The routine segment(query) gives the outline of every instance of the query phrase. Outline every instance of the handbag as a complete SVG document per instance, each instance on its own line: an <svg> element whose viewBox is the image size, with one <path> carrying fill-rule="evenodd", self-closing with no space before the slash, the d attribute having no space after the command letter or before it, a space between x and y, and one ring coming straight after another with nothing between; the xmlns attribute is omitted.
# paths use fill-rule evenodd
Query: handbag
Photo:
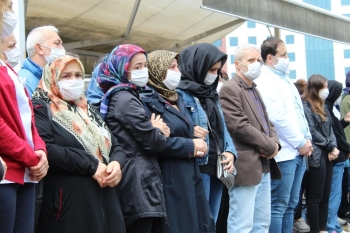
<svg viewBox="0 0 350 233"><path fill-rule="evenodd" d="M227 164L222 164L220 163L226 159L226 158L220 151L218 144L215 138L214 134L212 134L214 141L216 145L216 150L218 155L217 164L217 176L223 183L228 189L234 186L235 176L237 173L236 169L231 173L230 173L226 170L224 170L224 168L226 165ZM211 133L212 131L212 129L207 116L207 122Z"/></svg>

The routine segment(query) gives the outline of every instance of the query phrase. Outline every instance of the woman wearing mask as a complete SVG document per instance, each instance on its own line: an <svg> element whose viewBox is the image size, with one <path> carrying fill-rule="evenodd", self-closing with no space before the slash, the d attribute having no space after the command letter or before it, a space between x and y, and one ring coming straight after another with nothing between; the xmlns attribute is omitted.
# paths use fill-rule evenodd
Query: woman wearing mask
<svg viewBox="0 0 350 233"><path fill-rule="evenodd" d="M34 124L33 111L28 95L25 91L23 82L13 70L4 62L5 58L1 58L0 63L0 103L1 107L0 112L0 162L7 170L4 178L0 183L0 232L25 232L32 233L34 229L35 182L41 180L46 174L48 167L45 144L40 137ZM0 19L2 19L1 36L3 38L9 36L13 31L16 25L16 16L11 8L11 1L0 1Z"/></svg>
<svg viewBox="0 0 350 233"><path fill-rule="evenodd" d="M340 152L338 158L334 160L333 167L332 186L329 200L328 215L327 228L328 232L342 232L342 229L337 220L338 215L337 214L339 207L341 199L342 189L342 181L344 169L344 166L350 154L350 146L347 142L343 128L348 126L347 117L341 121L337 118L333 111L339 111L336 109L334 110L334 105L339 105L342 91L342 84L334 80L329 80L328 83L329 94L325 101L325 106L330 114L330 119L338 147Z"/></svg>
<svg viewBox="0 0 350 233"><path fill-rule="evenodd" d="M169 130L158 115L155 119L154 114L150 119L143 103L138 94L146 85L148 80L148 75L146 52L141 48L137 46L129 44L125 44L115 47L110 54L106 56L104 60L101 64L97 80L102 90L105 94L101 102L100 111L103 117L106 121L113 134L118 140L127 155L126 163L124 169L123 178L120 184L119 195L123 212L124 218L128 233L138 232L151 233L154 220L166 216L161 177L161 172L157 160L156 153L162 151L166 146L166 138L162 131L169 135Z"/></svg>
<svg viewBox="0 0 350 233"><path fill-rule="evenodd" d="M37 232L63 232L67 233L80 232L88 233L105 232L125 232L122 214L117 195L114 188L121 179L121 168L125 162L125 153L111 133L97 111L88 105L86 98L83 93L84 83L84 67L78 59L70 56L64 56L55 59L46 65L43 72L43 76L36 90L33 94L33 103L35 107L35 114L36 124L40 135L46 143L50 168L44 180L43 204Z"/></svg>
<svg viewBox="0 0 350 233"><path fill-rule="evenodd" d="M13 33L7 37L1 38L1 42L2 56L3 57L5 62L13 67L17 66L19 63L20 59L20 55L21 55L20 51L17 46L16 48L17 41L14 34Z"/></svg>
<svg viewBox="0 0 350 233"><path fill-rule="evenodd" d="M171 131L170 135L167 139L167 147L162 151L157 153L159 164L162 172L163 186L168 222L162 221L159 225L158 232L168 233L189 232L198 233L211 232L215 232L215 224L211 215L209 206L206 201L203 183L198 165L195 157L202 157L207 151L207 146L203 139L193 139L193 134L194 126L189 112L175 90L180 81L181 74L178 68L178 64L179 54L163 50L158 50L149 54L148 59L149 79L148 84L150 88L139 93L150 114L160 115L164 122L170 127Z"/></svg>
<svg viewBox="0 0 350 233"><path fill-rule="evenodd" d="M312 142L314 150L308 160L308 165L309 169L306 174L307 178L307 216L310 226L310 232L312 233L327 232L328 205L331 188L333 168L333 160L337 159L339 152L332 127L332 119L328 110L324 107L324 102L329 93L327 79L320 75L312 75L308 80L303 99L303 106L312 137Z"/></svg>
<svg viewBox="0 0 350 233"><path fill-rule="evenodd" d="M231 172L234 168L233 164L236 151L231 138L227 130L220 104L218 94L216 90L218 82L220 71L227 59L227 55L223 53L217 48L211 44L201 43L184 49L180 54L181 60L180 64L181 76L181 80L178 87L178 91L180 98L184 101L185 105L191 112L191 117L195 125L194 136L204 139L208 145L208 152L201 158L197 158L201 173L208 202L215 221L217 220L223 187L223 183L217 178L216 170L218 154L215 139L218 144L220 150L227 159L222 162L228 165L224 168ZM209 132L207 129L210 122L213 131Z"/></svg>

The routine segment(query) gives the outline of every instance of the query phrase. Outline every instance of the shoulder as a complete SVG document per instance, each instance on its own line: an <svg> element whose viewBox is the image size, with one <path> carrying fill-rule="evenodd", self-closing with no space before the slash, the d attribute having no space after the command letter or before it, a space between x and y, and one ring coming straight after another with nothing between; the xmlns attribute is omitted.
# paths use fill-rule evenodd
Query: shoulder
<svg viewBox="0 0 350 233"><path fill-rule="evenodd" d="M141 100L138 98L137 93L133 93L127 90L122 90L113 94L111 97L109 105L110 107L114 106L114 107L119 109L120 110L125 109L132 106L138 105L142 105Z"/></svg>

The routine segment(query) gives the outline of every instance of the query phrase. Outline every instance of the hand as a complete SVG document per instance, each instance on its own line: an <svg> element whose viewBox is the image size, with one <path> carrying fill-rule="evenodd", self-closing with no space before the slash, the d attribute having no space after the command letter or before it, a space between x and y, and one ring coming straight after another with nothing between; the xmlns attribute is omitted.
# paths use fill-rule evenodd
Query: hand
<svg viewBox="0 0 350 233"><path fill-rule="evenodd" d="M335 150L330 153L336 158L334 159L338 158L340 152L338 152L340 151L336 148L333 149Z"/></svg>
<svg viewBox="0 0 350 233"><path fill-rule="evenodd" d="M109 176L105 177L104 182L103 180L104 185L111 187L115 187L120 181L122 177L122 175L119 162L115 161L111 161L107 166L106 172L108 175Z"/></svg>
<svg viewBox="0 0 350 233"><path fill-rule="evenodd" d="M157 128L161 130L162 132L164 125L164 123L160 115L157 116L153 113L152 112L151 119L152 120L150 120L154 128Z"/></svg>
<svg viewBox="0 0 350 233"><path fill-rule="evenodd" d="M223 152L222 155L223 155L227 158L225 160L220 163L222 164L226 164L226 167L225 165L224 170L228 170L229 173L232 173L234 170L234 155L230 152Z"/></svg>
<svg viewBox="0 0 350 233"><path fill-rule="evenodd" d="M328 157L329 161L331 161L336 159L334 155L332 153L328 153Z"/></svg>
<svg viewBox="0 0 350 233"><path fill-rule="evenodd" d="M92 177L97 181L101 188L102 188L106 187L106 183L105 185L104 182L105 179L108 175L106 171L107 167L104 163L99 162L97 169L95 173Z"/></svg>
<svg viewBox="0 0 350 233"><path fill-rule="evenodd" d="M205 140L207 133L209 133L209 131L199 126L195 126L194 129L194 136L199 138Z"/></svg>
<svg viewBox="0 0 350 233"><path fill-rule="evenodd" d="M313 150L312 144L310 140L311 139L306 139L306 142L304 146L298 149L298 150L300 154L301 155L306 156L310 156Z"/></svg>
<svg viewBox="0 0 350 233"><path fill-rule="evenodd" d="M163 127L162 131L163 133L166 137L169 137L171 133L170 129L165 122L164 124L163 122Z"/></svg>
<svg viewBox="0 0 350 233"><path fill-rule="evenodd" d="M29 167L28 169L30 173L29 175L31 180L34 181L40 181L47 173L49 166L46 154L43 150L36 150L35 153L38 157L39 159L39 163L35 166Z"/></svg>
<svg viewBox="0 0 350 233"><path fill-rule="evenodd" d="M2 179L5 177L7 170L7 166L4 160L0 157L0 161L4 169L4 173ZM1 181L1 176L0 179Z"/></svg>
<svg viewBox="0 0 350 233"><path fill-rule="evenodd" d="M349 112L345 115L344 120L349 123L350 121L350 112Z"/></svg>
<svg viewBox="0 0 350 233"><path fill-rule="evenodd" d="M278 153L279 146L276 142L276 150L274 152L269 158L270 159L274 158Z"/></svg>
<svg viewBox="0 0 350 233"><path fill-rule="evenodd" d="M194 144L194 157L203 157L207 152L207 144L204 140L200 139L192 139L192 140Z"/></svg>

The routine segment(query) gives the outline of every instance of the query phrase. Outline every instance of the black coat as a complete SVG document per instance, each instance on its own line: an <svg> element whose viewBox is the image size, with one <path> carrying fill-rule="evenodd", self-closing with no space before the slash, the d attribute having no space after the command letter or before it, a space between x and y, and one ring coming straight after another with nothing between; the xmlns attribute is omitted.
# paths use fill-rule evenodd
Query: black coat
<svg viewBox="0 0 350 233"><path fill-rule="evenodd" d="M320 161L322 154L326 155L330 152L337 147L336 140L333 132L331 119L328 111L325 107L325 111L327 112L327 117L326 121L322 122L320 116L311 110L311 105L308 101L303 101L303 105L306 118L308 122L309 127L312 138L312 143L314 150L311 156L309 157L308 162L310 167L320 167Z"/></svg>
<svg viewBox="0 0 350 233"><path fill-rule="evenodd" d="M4 167L2 163L0 161L0 182L4 177Z"/></svg>
<svg viewBox="0 0 350 233"><path fill-rule="evenodd" d="M91 233L102 233L125 232L125 228L122 213L116 192L114 188L101 188L96 180L92 178L96 171L99 161L93 156L87 153L77 139L52 118L48 113L48 106L43 100L33 100L36 126L39 134L46 144L48 155L49 169L44 181L43 200L42 209L37 232L41 233L63 233L74 233L78 232ZM118 161L123 168L125 158L125 154L115 138L112 137L112 147L110 157L110 161Z"/></svg>
<svg viewBox="0 0 350 233"><path fill-rule="evenodd" d="M123 177L119 186L119 196L123 212L125 223L127 227L139 218L152 217L166 217L165 205L164 200L161 177L161 173L157 159L156 153L163 150L166 145L166 137L158 128L154 128L141 100L140 100L137 92L124 90L116 93L111 97L107 114L106 122L113 134L118 140L127 155L126 163L123 170Z"/></svg>
<svg viewBox="0 0 350 233"><path fill-rule="evenodd" d="M337 147L340 152L338 157L334 162L335 164L338 163L346 161L348 158L348 154L350 154L350 147L349 143L347 143L345 134L343 129L344 129L342 122L340 122L338 118L334 115L333 110L334 103L342 93L342 84L334 80L329 80L328 83L329 95L326 100L325 102L325 106L329 112L331 117L334 134L336 138L337 143ZM344 127L348 126L347 122Z"/></svg>
<svg viewBox="0 0 350 233"><path fill-rule="evenodd" d="M206 197L199 167L196 160L193 156L194 150L193 136L194 126L189 112L182 101L179 99L177 105L179 112L162 98L153 90L147 90L140 94L140 95L148 110L150 115L154 113L161 116L164 122L169 126L171 133L167 140L167 147L162 151L157 153L158 159L162 173L164 185L163 186L168 219L168 225L163 221L159 226L159 232L164 233L181 233L179 232L204 233L215 232L215 224L211 214L209 205Z"/></svg>

